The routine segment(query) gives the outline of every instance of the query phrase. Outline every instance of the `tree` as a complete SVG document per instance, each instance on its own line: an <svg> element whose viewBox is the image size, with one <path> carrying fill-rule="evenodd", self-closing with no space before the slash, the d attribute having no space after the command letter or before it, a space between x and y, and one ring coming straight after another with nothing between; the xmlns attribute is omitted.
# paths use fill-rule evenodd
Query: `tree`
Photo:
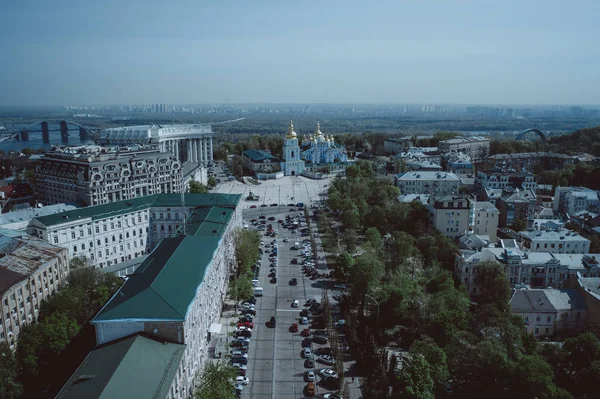
<svg viewBox="0 0 600 399"><path fill-rule="evenodd" d="M189 193L197 194L201 194L208 193L208 189L205 185L194 180L191 180L189 184Z"/></svg>
<svg viewBox="0 0 600 399"><path fill-rule="evenodd" d="M89 262L85 256L81 256L83 257L76 257L72 258L69 264L70 270L73 271L80 268L89 267L91 266Z"/></svg>
<svg viewBox="0 0 600 399"><path fill-rule="evenodd" d="M43 342L43 352L48 351L53 354L59 354L64 348L79 331L79 326L75 320L65 314L58 313L54 313L40 323L40 330Z"/></svg>
<svg viewBox="0 0 600 399"><path fill-rule="evenodd" d="M399 377L403 389L400 395L400 398L413 399L434 399L434 382L430 374L430 367L426 359L422 355L417 353L410 358L403 367Z"/></svg>
<svg viewBox="0 0 600 399"><path fill-rule="evenodd" d="M350 276L354 263L354 258L347 252L342 252L337 256L335 266L335 273L337 278L343 281L347 281Z"/></svg>
<svg viewBox="0 0 600 399"><path fill-rule="evenodd" d="M241 275L243 276L236 277L230 282L229 291L229 296L238 303L243 300L250 298L253 294L253 288L252 282L247 275Z"/></svg>
<svg viewBox="0 0 600 399"><path fill-rule="evenodd" d="M199 385L194 394L196 399L203 399L207 398L214 399L233 399L235 391L232 383L235 379L237 375L237 371L232 367L223 362L209 362L204 369L200 377Z"/></svg>
<svg viewBox="0 0 600 399"><path fill-rule="evenodd" d="M217 185L216 180L214 176L210 176L207 181L207 183L208 187L213 188Z"/></svg>
<svg viewBox="0 0 600 399"><path fill-rule="evenodd" d="M0 399L10 399L18 397L23 393L23 387L17 380L17 367L14 353L6 341L0 343Z"/></svg>
<svg viewBox="0 0 600 399"><path fill-rule="evenodd" d="M421 355L427 362L429 366L429 372L434 382L438 384L447 382L449 377L446 354L430 337L423 337L423 338L414 342L409 349L411 355Z"/></svg>
<svg viewBox="0 0 600 399"><path fill-rule="evenodd" d="M495 306L497 309L502 310L506 309L510 298L510 287L504 272L499 264L494 262L482 262L477 265L477 271L475 279L475 284L478 289L477 302L481 304L489 304Z"/></svg>
<svg viewBox="0 0 600 399"><path fill-rule="evenodd" d="M381 253L383 249L383 242L380 232L375 228L368 228L365 233L365 240L366 238L365 244L369 247L376 253Z"/></svg>
<svg viewBox="0 0 600 399"><path fill-rule="evenodd" d="M258 250L260 243L260 238L255 231L238 229L235 234L235 255L237 262L237 267L236 274L238 277L251 271L251 267L259 258Z"/></svg>
<svg viewBox="0 0 600 399"><path fill-rule="evenodd" d="M356 242L358 237L356 231L352 229L346 229L342 235L342 240L346 250L349 253L354 253L356 250Z"/></svg>
<svg viewBox="0 0 600 399"><path fill-rule="evenodd" d="M514 219L512 224L511 226L512 230L519 232L525 230L527 226L526 222L521 219Z"/></svg>

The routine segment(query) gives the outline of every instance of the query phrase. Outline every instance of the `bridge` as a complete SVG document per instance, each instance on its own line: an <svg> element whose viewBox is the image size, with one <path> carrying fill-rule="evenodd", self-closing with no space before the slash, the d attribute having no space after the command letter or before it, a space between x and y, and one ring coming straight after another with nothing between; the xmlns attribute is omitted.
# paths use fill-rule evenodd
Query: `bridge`
<svg viewBox="0 0 600 399"><path fill-rule="evenodd" d="M539 130L534 128L530 128L518 134L515 140L521 140L527 134L531 132L535 133L540 137L541 141L545 144L547 143L547 140L543 132Z"/></svg>
<svg viewBox="0 0 600 399"><path fill-rule="evenodd" d="M19 141L28 141L30 133L35 132L41 132L42 136L43 142L47 144L50 142L50 137L49 133L52 131L61 131L61 142L68 142L69 132L69 125L78 126L80 139L87 139L91 136L98 133L98 132L105 127L99 126L86 126L71 120L47 119L42 121L37 121L19 129L18 133L15 133L14 138ZM59 124L59 129L49 129L49 123Z"/></svg>

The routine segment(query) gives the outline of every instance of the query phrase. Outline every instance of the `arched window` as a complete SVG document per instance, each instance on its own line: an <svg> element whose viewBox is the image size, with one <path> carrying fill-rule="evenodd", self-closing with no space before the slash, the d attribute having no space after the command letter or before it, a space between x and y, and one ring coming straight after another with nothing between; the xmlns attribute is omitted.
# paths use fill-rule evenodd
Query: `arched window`
<svg viewBox="0 0 600 399"><path fill-rule="evenodd" d="M77 252L77 246L75 246L77 245L73 246L73 252Z"/></svg>
<svg viewBox="0 0 600 399"><path fill-rule="evenodd" d="M81 244L81 249L84 250L85 250L85 244L83 244L85 243Z"/></svg>

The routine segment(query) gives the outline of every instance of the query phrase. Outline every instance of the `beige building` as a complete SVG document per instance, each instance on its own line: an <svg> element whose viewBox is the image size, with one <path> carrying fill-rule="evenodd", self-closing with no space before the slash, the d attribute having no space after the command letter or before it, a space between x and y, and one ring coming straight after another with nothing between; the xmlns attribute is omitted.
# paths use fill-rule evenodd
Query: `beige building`
<svg viewBox="0 0 600 399"><path fill-rule="evenodd" d="M490 148L490 140L483 137L473 136L471 137L459 137L447 140L439 141L438 146L440 152L446 152L451 151L462 152L468 155L473 159L479 159L484 158L489 154Z"/></svg>
<svg viewBox="0 0 600 399"><path fill-rule="evenodd" d="M497 243L497 232L499 217L499 211L491 202L483 201L473 202L474 209L473 228L473 232L478 235L483 235L488 236L491 243Z"/></svg>
<svg viewBox="0 0 600 399"><path fill-rule="evenodd" d="M67 250L37 239L12 238L5 236L0 236L0 294L2 310L0 317L0 342L6 342L14 349L21 327L37 320L40 303L58 290L67 277L69 270Z"/></svg>
<svg viewBox="0 0 600 399"><path fill-rule="evenodd" d="M471 201L467 196L451 195L446 196L431 198L429 204L429 209L434 227L443 234L452 238L459 237L472 232L472 208Z"/></svg>

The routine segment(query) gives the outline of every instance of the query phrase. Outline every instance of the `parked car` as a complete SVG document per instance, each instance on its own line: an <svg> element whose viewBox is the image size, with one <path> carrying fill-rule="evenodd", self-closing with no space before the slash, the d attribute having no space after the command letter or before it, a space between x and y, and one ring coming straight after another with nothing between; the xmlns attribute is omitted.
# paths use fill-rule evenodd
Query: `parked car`
<svg viewBox="0 0 600 399"><path fill-rule="evenodd" d="M329 365L334 365L335 363L335 359L330 355L322 355L318 357L318 361L319 361L322 363Z"/></svg>
<svg viewBox="0 0 600 399"><path fill-rule="evenodd" d="M310 382L314 382L316 379L315 371L313 370L306 370L304 375L305 381Z"/></svg>
<svg viewBox="0 0 600 399"><path fill-rule="evenodd" d="M291 333L295 333L299 331L298 330L299 328L297 323L293 323L290 327L289 330Z"/></svg>
<svg viewBox="0 0 600 399"><path fill-rule="evenodd" d="M277 279L278 278L275 277L271 278L270 282L271 284L275 284L277 283Z"/></svg>
<svg viewBox="0 0 600 399"><path fill-rule="evenodd" d="M247 377L241 376L237 376L235 382L236 384L247 385L249 384L249 379Z"/></svg>
<svg viewBox="0 0 600 399"><path fill-rule="evenodd" d="M247 356L245 357L232 357L231 362L233 364L237 363L239 364L246 365L248 364L248 360Z"/></svg>
<svg viewBox="0 0 600 399"><path fill-rule="evenodd" d="M306 347L311 347L312 343L312 341L308 338L304 338L301 343L301 345L303 348Z"/></svg>
<svg viewBox="0 0 600 399"><path fill-rule="evenodd" d="M324 377L328 377L339 378L338 374L332 369L326 368L327 369L322 369L318 372L320 376Z"/></svg>
<svg viewBox="0 0 600 399"><path fill-rule="evenodd" d="M311 349L308 347L304 347L302 351L302 357L307 358L311 357L312 353Z"/></svg>
<svg viewBox="0 0 600 399"><path fill-rule="evenodd" d="M328 339L327 336L317 335L312 338L314 343L321 344L323 345L328 343Z"/></svg>
<svg viewBox="0 0 600 399"><path fill-rule="evenodd" d="M301 336L305 337L309 337L310 335L310 330L308 329L303 329L301 333Z"/></svg>
<svg viewBox="0 0 600 399"><path fill-rule="evenodd" d="M310 359L306 359L304 363L304 367L307 368L314 368L314 361Z"/></svg>
<svg viewBox="0 0 600 399"><path fill-rule="evenodd" d="M306 396L310 397L314 397L315 395L315 384L312 382L308 382L305 388L305 392Z"/></svg>
<svg viewBox="0 0 600 399"><path fill-rule="evenodd" d="M297 280L296 278L292 278L289 282L289 285L294 286L298 285L297 284Z"/></svg>
<svg viewBox="0 0 600 399"><path fill-rule="evenodd" d="M316 303L318 302L314 299L311 299L307 300L304 306L311 306L311 305Z"/></svg>
<svg viewBox="0 0 600 399"><path fill-rule="evenodd" d="M309 324L309 321L307 317L302 317L299 322L300 324L305 325Z"/></svg>
<svg viewBox="0 0 600 399"><path fill-rule="evenodd" d="M291 304L291 307L295 308L299 307L299 301L297 300L293 300Z"/></svg>

